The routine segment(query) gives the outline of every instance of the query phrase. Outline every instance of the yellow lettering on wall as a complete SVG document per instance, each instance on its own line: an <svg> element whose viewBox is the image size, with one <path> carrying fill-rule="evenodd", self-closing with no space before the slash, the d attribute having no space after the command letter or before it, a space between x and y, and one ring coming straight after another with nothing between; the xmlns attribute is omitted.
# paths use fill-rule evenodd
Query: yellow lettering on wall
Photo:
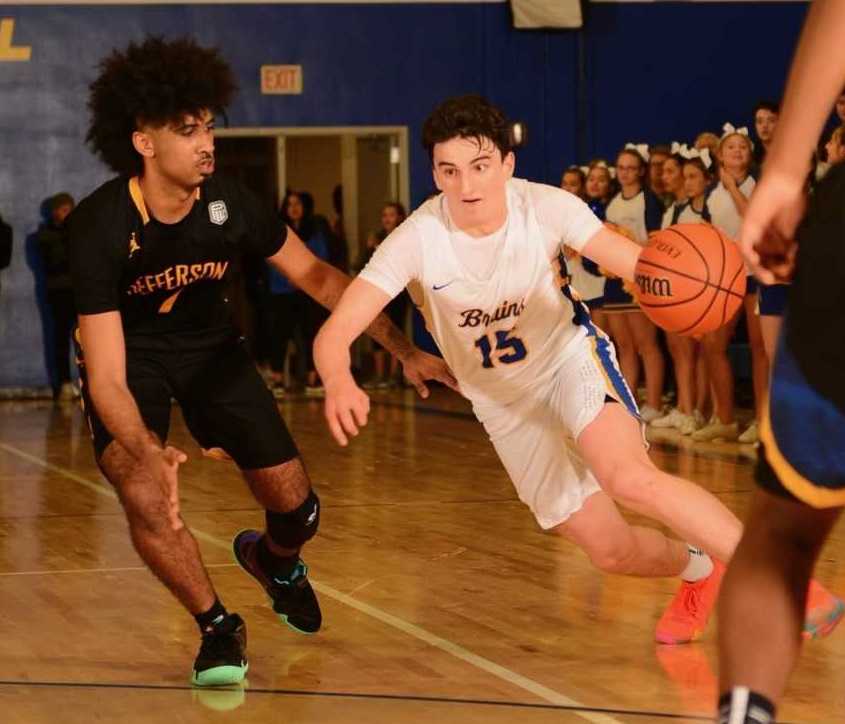
<svg viewBox="0 0 845 724"><path fill-rule="evenodd" d="M13 46L12 41L15 21L11 18L2 18L0 21L0 62L28 62L31 57L31 46Z"/></svg>

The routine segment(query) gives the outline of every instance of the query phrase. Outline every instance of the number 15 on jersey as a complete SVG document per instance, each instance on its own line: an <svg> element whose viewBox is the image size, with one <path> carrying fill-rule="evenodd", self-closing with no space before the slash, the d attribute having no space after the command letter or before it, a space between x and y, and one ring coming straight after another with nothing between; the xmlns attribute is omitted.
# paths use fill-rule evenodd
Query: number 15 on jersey
<svg viewBox="0 0 845 724"><path fill-rule="evenodd" d="M475 345L482 353L482 366L489 369L495 367L494 362L505 364L512 364L527 358L527 349L520 338L509 336L511 331L496 331L495 336L495 349L489 335L484 335L475 340ZM498 352L504 352L494 358L493 354L494 350Z"/></svg>

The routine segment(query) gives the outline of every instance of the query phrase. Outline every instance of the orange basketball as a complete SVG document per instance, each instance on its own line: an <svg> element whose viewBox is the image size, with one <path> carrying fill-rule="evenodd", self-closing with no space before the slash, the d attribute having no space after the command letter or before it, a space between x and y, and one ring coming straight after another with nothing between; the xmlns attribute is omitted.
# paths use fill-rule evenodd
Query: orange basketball
<svg viewBox="0 0 845 724"><path fill-rule="evenodd" d="M699 335L716 330L728 322L742 305L746 287L746 273L738 246L710 224L677 224L654 234L640 256L635 269L635 279L639 293L639 302L643 311L654 323L667 331L683 335Z"/></svg>

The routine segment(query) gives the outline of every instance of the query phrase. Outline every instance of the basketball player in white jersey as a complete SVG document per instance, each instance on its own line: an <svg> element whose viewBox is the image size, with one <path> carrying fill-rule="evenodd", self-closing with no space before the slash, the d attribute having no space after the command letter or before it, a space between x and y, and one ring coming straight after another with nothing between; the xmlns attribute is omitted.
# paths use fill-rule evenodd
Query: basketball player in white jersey
<svg viewBox="0 0 845 724"><path fill-rule="evenodd" d="M326 415L331 431L342 446L366 421L370 403L350 374L349 345L388 302L409 283L440 350L489 435L522 500L530 507L540 525L578 544L601 570L637 576L681 576L682 588L657 626L656 640L671 644L690 641L702 633L715 600L724 568L741 535L741 524L715 497L694 484L658 471L647 455L636 405L618 368L612 346L567 284L562 249L565 244L623 278L632 279L640 246L604 227L583 201L561 189L513 178L515 159L510 143L510 126L500 111L476 95L445 100L426 121L422 137L432 159L434 180L441 193L425 203L384 241L349 289L315 340L315 361L326 388ZM691 545L665 536L659 530L631 525L621 516L616 503L668 526Z"/></svg>

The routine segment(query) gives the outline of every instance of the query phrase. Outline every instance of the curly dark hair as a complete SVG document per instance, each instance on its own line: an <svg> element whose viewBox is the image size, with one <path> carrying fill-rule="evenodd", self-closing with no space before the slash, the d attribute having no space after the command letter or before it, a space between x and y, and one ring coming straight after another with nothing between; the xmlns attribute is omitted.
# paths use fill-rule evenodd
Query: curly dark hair
<svg viewBox="0 0 845 724"><path fill-rule="evenodd" d="M139 44L132 43L124 52L115 50L100 62L100 76L90 85L89 109L91 113L91 123L86 138L93 151L112 169L120 174L135 175L143 170L142 158L133 147L131 135L143 125L161 127L181 120L186 114L195 115L204 110L222 114L237 89L236 80L229 66L215 48L204 48L188 37L167 40L152 35Z"/></svg>
<svg viewBox="0 0 845 724"><path fill-rule="evenodd" d="M422 144L433 161L433 149L435 144L444 142L456 137L474 139L481 145L483 137L490 139L500 151L503 157L512 150L511 125L501 110L479 95L474 94L450 98L439 104L424 122L422 133Z"/></svg>

